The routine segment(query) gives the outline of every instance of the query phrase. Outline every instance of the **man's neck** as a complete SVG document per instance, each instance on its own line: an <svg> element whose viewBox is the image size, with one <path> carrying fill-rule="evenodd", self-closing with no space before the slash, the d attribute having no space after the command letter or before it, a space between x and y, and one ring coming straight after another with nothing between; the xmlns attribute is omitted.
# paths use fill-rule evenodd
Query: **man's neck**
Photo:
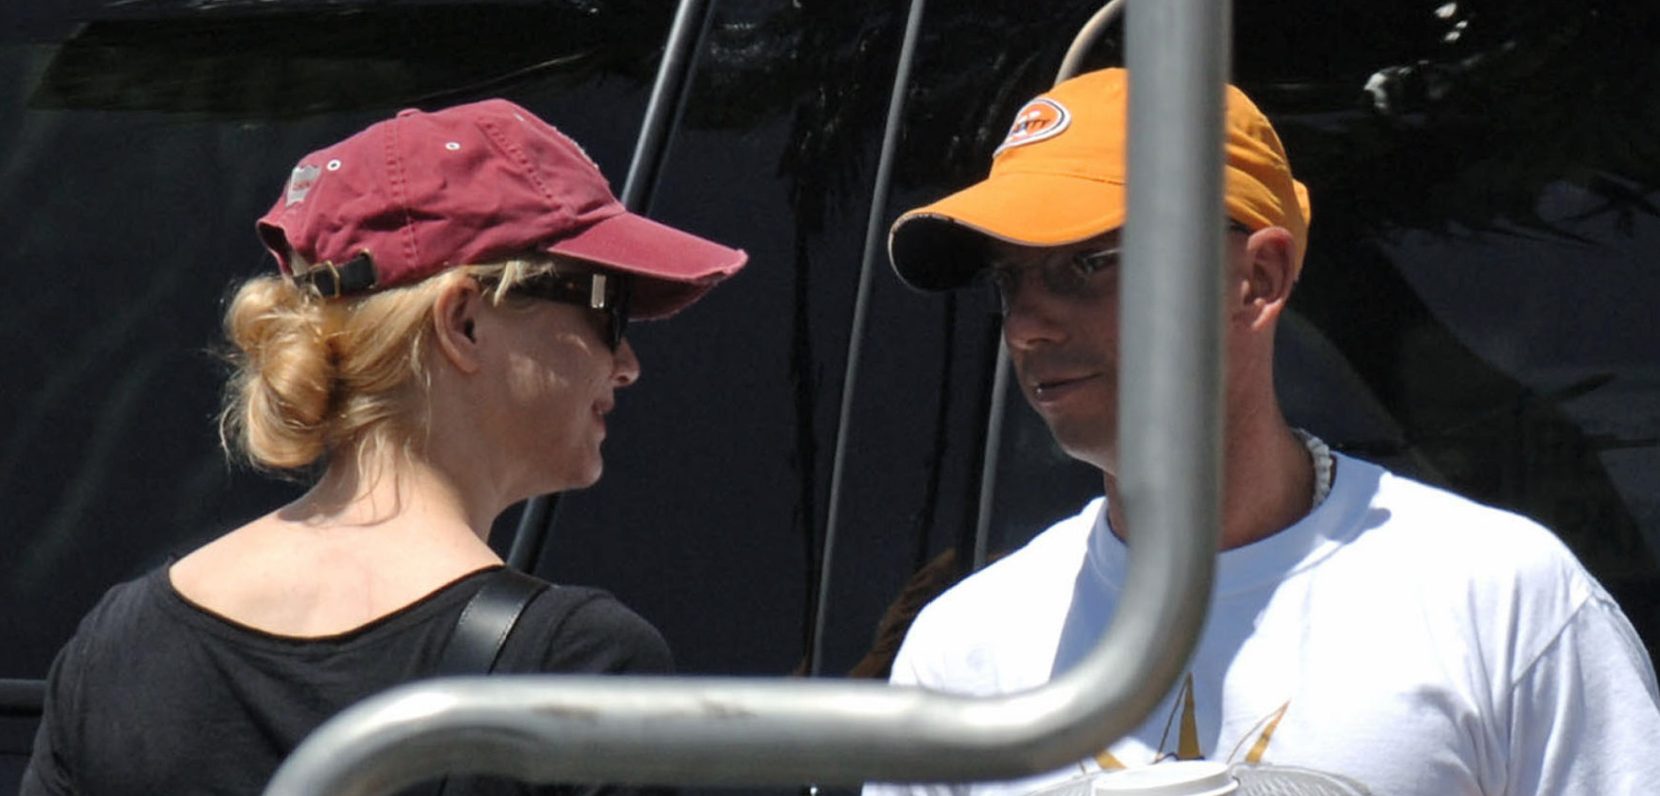
<svg viewBox="0 0 1660 796"><path fill-rule="evenodd" d="M1311 510L1314 496L1314 466L1307 447L1282 420L1277 419L1251 434L1230 434L1223 452L1222 534L1218 549L1226 550L1242 547L1270 536L1293 525ZM1108 498L1109 524L1115 535L1127 539L1131 525L1127 522L1114 473L1104 472L1104 486Z"/></svg>

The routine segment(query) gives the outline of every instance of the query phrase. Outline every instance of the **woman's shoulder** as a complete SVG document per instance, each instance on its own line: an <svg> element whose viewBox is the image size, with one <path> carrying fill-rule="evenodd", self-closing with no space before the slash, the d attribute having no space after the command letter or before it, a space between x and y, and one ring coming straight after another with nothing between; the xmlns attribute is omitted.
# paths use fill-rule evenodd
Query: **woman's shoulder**
<svg viewBox="0 0 1660 796"><path fill-rule="evenodd" d="M179 628L166 609L165 577L166 565L110 587L90 610L83 615L74 633L65 643L54 660L50 677L59 702L69 703L71 694L88 681L98 681L106 674L118 674L135 651L151 649L175 649Z"/></svg>
<svg viewBox="0 0 1660 796"><path fill-rule="evenodd" d="M157 625L166 622L165 604L169 593L166 581L167 564L163 564L137 576L111 586L82 618L75 635L76 640L83 643L134 634L147 635L157 631Z"/></svg>
<svg viewBox="0 0 1660 796"><path fill-rule="evenodd" d="M600 673L637 674L665 673L673 671L673 660L667 644L657 628L605 590L582 586L553 584L527 605L502 653L502 669L521 672Z"/></svg>
<svg viewBox="0 0 1660 796"><path fill-rule="evenodd" d="M467 590L462 586L470 576L500 565L499 559L467 530L438 532L425 523L396 519L360 527L352 522L315 522L298 510L285 517L286 507L230 531L176 561L168 570L168 584L181 598L200 611L236 626L287 639L325 639L346 637L389 624L403 625L402 616L424 614L449 605L443 595Z"/></svg>

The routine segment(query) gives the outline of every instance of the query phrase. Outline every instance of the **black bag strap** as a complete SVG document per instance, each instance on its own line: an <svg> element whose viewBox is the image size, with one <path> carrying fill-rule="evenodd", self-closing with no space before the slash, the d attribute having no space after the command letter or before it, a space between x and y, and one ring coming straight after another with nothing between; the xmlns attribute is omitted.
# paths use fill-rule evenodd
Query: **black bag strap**
<svg viewBox="0 0 1660 796"><path fill-rule="evenodd" d="M486 582L469 601L459 616L455 628L440 654L433 676L487 674L493 671L502 648L524 610L538 595L550 586L548 582L508 567L503 567L485 575ZM450 779L446 777L437 782L428 793L443 796L449 792Z"/></svg>
<svg viewBox="0 0 1660 796"><path fill-rule="evenodd" d="M549 586L548 582L508 567L504 567L486 575L487 581L465 606L457 621L455 629L442 652L434 675L443 676L490 673L494 668L501 650L521 614L531 601Z"/></svg>

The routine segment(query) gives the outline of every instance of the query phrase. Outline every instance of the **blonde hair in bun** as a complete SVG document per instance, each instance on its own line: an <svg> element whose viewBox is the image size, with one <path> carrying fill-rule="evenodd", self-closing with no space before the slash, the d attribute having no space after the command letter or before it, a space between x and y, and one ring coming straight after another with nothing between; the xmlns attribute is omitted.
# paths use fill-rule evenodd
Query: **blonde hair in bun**
<svg viewBox="0 0 1660 796"><path fill-rule="evenodd" d="M493 282L487 298L498 305L518 281L557 269L560 258L538 255L495 263L455 267L414 284L347 299L323 299L282 276L257 276L240 285L229 300L223 321L232 373L226 385L219 421L221 443L228 454L264 471L298 473L347 450L361 457L377 451L394 450L414 454L425 436L427 395L426 351L432 331L431 307L445 287L459 279L480 278Z"/></svg>

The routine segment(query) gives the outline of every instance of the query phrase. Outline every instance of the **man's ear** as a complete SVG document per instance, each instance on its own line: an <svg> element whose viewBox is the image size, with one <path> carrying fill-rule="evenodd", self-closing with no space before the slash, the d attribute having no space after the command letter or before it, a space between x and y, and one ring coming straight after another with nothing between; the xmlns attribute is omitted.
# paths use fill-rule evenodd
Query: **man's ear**
<svg viewBox="0 0 1660 796"><path fill-rule="evenodd" d="M1233 310L1254 329L1263 328L1275 322L1288 301L1296 276L1295 241L1288 230L1275 226L1258 230L1250 235L1245 246L1244 258L1237 276L1237 303Z"/></svg>
<svg viewBox="0 0 1660 796"><path fill-rule="evenodd" d="M482 289L477 281L471 278L458 278L442 289L432 307L435 343L437 351L458 370L464 373L475 373L481 365L477 317L484 308L485 300Z"/></svg>

